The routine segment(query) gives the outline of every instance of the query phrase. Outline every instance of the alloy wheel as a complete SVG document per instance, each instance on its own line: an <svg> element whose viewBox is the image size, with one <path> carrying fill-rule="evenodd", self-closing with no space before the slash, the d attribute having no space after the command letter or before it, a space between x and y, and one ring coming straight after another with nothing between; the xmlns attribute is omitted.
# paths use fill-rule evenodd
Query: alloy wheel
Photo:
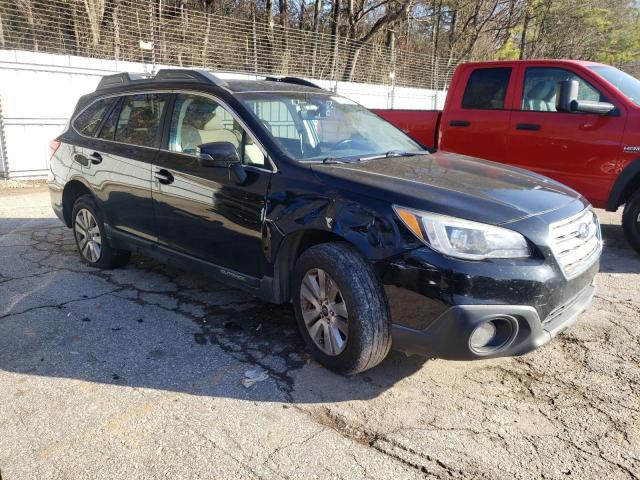
<svg viewBox="0 0 640 480"><path fill-rule="evenodd" d="M321 269L312 269L307 272L303 278L300 293L301 310L305 325L312 340L321 351L330 356L336 356L344 351L348 337L348 311L342 294L334 281L327 272Z"/></svg>
<svg viewBox="0 0 640 480"><path fill-rule="evenodd" d="M75 234L79 249L83 257L89 262L94 263L100 259L102 251L102 241L100 231L95 218L89 210L83 208L78 211L76 215L74 227Z"/></svg>

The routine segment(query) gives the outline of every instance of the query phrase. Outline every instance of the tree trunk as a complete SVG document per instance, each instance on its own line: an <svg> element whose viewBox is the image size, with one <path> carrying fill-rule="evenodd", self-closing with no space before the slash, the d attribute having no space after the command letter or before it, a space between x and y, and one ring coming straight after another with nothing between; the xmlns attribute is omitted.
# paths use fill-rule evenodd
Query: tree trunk
<svg viewBox="0 0 640 480"><path fill-rule="evenodd" d="M338 39L339 31L339 26L341 6L341 0L334 0L333 19L332 31L333 39L333 65L332 63L333 71L333 77L337 82L337 74L339 62L339 37Z"/></svg>
<svg viewBox="0 0 640 480"><path fill-rule="evenodd" d="M92 40L92 45L94 49L98 47L100 40L100 28L105 10L105 0L84 0L85 9L89 22Z"/></svg>
<svg viewBox="0 0 640 480"><path fill-rule="evenodd" d="M211 14L212 4L207 2L206 0L203 0L203 9L205 17L206 24L204 37L203 42L203 50L201 62L203 67L207 68L209 55L208 56L211 27Z"/></svg>
<svg viewBox="0 0 640 480"><path fill-rule="evenodd" d="M522 60L526 58L527 38L527 34L530 20L530 16L528 4L525 7L525 13L523 25L523 29L521 37L519 59Z"/></svg>
<svg viewBox="0 0 640 480"><path fill-rule="evenodd" d="M280 24L284 27L288 27L289 25L288 10L288 0L279 0L280 20Z"/></svg>
<svg viewBox="0 0 640 480"><path fill-rule="evenodd" d="M322 0L315 0L314 7L314 12L312 29L313 33L312 61L311 70L311 75L315 76L316 71L317 55L318 32L319 28L319 20Z"/></svg>
<svg viewBox="0 0 640 480"><path fill-rule="evenodd" d="M300 11L299 28L300 30L304 30L305 19L306 11L306 0L301 0L300 5Z"/></svg>

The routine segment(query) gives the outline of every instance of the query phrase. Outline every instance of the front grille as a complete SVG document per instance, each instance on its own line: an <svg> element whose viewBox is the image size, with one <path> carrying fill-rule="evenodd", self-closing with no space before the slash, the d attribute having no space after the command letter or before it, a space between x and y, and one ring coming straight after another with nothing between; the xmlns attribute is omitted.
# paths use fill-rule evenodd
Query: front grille
<svg viewBox="0 0 640 480"><path fill-rule="evenodd" d="M587 209L577 215L550 225L550 247L564 274L567 279L574 278L591 266L599 256L602 247L600 226L596 216L591 209Z"/></svg>

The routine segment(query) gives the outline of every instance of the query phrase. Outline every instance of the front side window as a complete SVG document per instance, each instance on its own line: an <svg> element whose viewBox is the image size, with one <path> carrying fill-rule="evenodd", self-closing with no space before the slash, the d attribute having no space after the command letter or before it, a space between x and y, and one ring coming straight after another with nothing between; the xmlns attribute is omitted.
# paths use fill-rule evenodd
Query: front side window
<svg viewBox="0 0 640 480"><path fill-rule="evenodd" d="M532 67L526 69L523 91L522 104L521 106L522 110L545 112L557 112L556 105L559 82L567 80L576 80L579 86L578 91L578 100L600 101L604 101L604 98L597 89L585 80L571 71L560 68Z"/></svg>
<svg viewBox="0 0 640 480"><path fill-rule="evenodd" d="M96 101L79 114L74 121L74 126L77 131L83 135L92 137L96 134L104 116L116 100L114 97L110 97Z"/></svg>
<svg viewBox="0 0 640 480"><path fill-rule="evenodd" d="M394 152L419 152L423 148L398 129L365 108L346 98L322 92L247 92L237 94L244 104L262 124L270 136L291 158L301 161L309 160L340 159L351 157L357 158Z"/></svg>
<svg viewBox="0 0 640 480"><path fill-rule="evenodd" d="M589 67L590 69L604 78L630 100L637 105L640 105L640 81L634 77L614 67L602 65Z"/></svg>
<svg viewBox="0 0 640 480"><path fill-rule="evenodd" d="M262 152L230 112L212 99L196 95L186 94L179 94L176 98L172 115L169 142L169 150L195 155L199 146L207 143L222 142L232 143L237 150L239 158L246 164L263 166L266 161Z"/></svg>
<svg viewBox="0 0 640 480"><path fill-rule="evenodd" d="M162 94L153 93L149 94L137 94L124 97L115 133L115 141L133 145L153 147L157 145L157 141L163 109L167 99L167 94Z"/></svg>
<svg viewBox="0 0 640 480"><path fill-rule="evenodd" d="M506 94L508 88L511 72L511 68L482 68L474 70L470 76L465 89L462 101L462 108L467 109L484 109L497 110L504 109Z"/></svg>

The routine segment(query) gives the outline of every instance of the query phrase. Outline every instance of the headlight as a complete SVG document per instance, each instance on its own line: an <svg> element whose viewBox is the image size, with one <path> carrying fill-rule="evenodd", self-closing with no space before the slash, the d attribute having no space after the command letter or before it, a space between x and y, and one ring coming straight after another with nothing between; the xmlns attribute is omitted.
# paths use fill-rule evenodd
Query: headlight
<svg viewBox="0 0 640 480"><path fill-rule="evenodd" d="M422 241L436 251L450 256L464 259L479 260L490 258L518 258L529 257L531 253L527 242L523 236L516 232L508 229L462 219L394 206L395 212L407 227Z"/></svg>

